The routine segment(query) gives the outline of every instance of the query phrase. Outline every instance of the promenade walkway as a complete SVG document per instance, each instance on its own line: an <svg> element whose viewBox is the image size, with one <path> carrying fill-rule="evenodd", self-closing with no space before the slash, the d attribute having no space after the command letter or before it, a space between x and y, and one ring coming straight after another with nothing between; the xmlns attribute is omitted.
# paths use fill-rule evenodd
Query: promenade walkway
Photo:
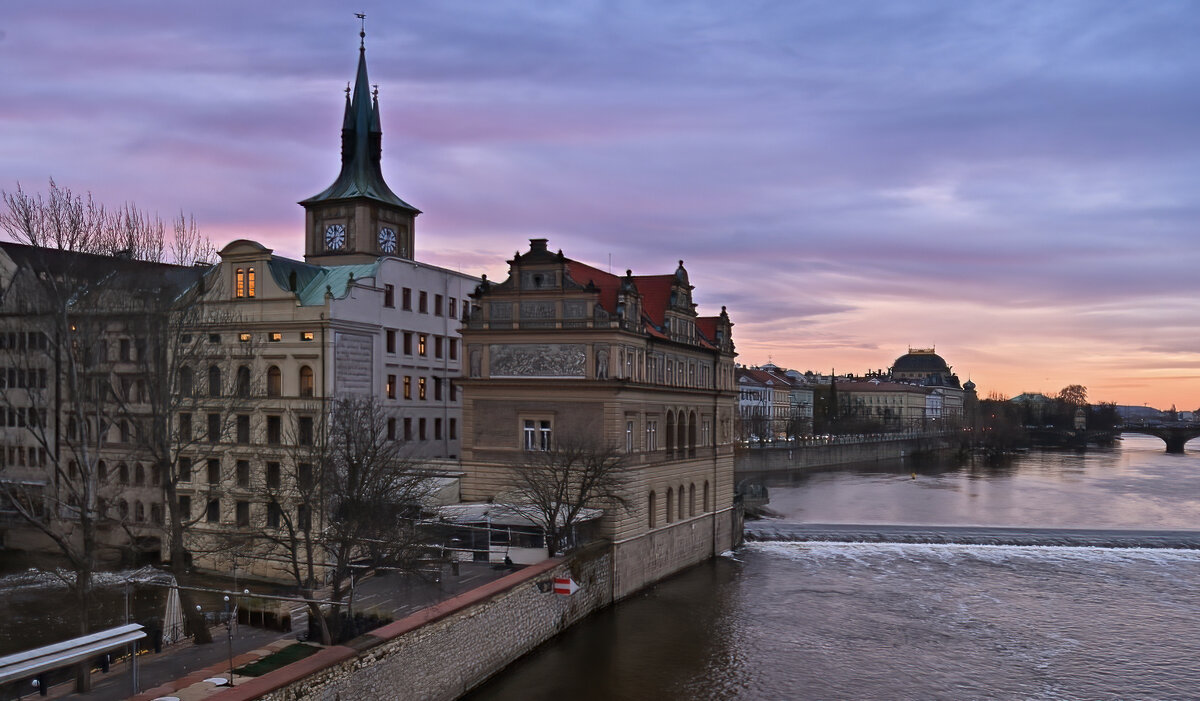
<svg viewBox="0 0 1200 701"><path fill-rule="evenodd" d="M108 674L93 673L93 691L83 694L75 692L73 681L50 688L49 698L94 701L116 701L133 698L137 701L149 701L160 698L176 698L182 701L198 701L221 691L228 687L203 680L215 678L228 679L230 670L229 637L223 624L213 628L213 644L195 645L188 641L167 648L161 653L146 653L139 656L140 694L131 695L128 663L114 665ZM371 577L359 584L355 593L355 611L376 613L397 619L507 575L510 571L494 569L486 563L461 563L458 576L451 574L448 566L437 580L413 575L385 574ZM243 624L235 627L232 638L233 666L237 668L263 658L298 641L295 633L283 633L255 628ZM244 679L235 676L235 685ZM30 688L31 699L37 693Z"/></svg>

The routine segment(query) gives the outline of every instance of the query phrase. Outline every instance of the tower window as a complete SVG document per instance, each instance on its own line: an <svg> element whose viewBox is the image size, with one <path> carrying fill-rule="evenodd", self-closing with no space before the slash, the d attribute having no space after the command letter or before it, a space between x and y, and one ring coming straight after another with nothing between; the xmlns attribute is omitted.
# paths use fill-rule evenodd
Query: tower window
<svg viewBox="0 0 1200 701"><path fill-rule="evenodd" d="M248 268L239 268L235 269L234 292L236 298L251 298L255 297L256 287L255 270L252 266Z"/></svg>

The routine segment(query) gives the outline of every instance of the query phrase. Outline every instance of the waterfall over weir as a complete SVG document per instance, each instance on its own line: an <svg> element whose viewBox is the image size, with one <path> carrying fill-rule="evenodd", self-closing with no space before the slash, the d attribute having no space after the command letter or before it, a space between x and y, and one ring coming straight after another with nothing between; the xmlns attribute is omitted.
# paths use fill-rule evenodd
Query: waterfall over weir
<svg viewBox="0 0 1200 701"><path fill-rule="evenodd" d="M1126 530L1004 527L882 525L854 524L818 524L796 523L772 520L746 521L745 538L749 541L900 543L985 545L1181 549L1200 549L1200 531L1178 530Z"/></svg>

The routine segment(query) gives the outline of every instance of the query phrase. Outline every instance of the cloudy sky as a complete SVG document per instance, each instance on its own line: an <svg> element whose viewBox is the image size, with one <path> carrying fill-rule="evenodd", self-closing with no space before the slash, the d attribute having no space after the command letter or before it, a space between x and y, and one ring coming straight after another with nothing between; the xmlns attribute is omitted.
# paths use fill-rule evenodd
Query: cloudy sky
<svg viewBox="0 0 1200 701"><path fill-rule="evenodd" d="M8 4L0 15L0 189L42 190L48 177L109 204L129 201L167 217L187 210L218 243L247 236L294 257L303 254L301 200L326 188L337 174L343 91L357 60L357 11L366 12L369 73L380 89L386 178L399 195L424 211L417 228L418 258L475 274L503 277L506 259L536 236L597 267L646 274L670 272L684 258L703 314L730 309L741 362L856 373L888 366L909 347L933 347L985 394L1056 390L1069 383L1085 384L1092 399L1193 409L1200 405L1200 4L1168 1L724 2L434 1L335 3L149 3L76 1Z"/></svg>

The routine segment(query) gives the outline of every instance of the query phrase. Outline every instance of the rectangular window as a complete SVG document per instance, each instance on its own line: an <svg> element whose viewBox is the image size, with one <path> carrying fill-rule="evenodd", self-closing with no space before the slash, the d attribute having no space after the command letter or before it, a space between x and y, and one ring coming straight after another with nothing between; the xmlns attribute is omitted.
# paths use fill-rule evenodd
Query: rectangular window
<svg viewBox="0 0 1200 701"><path fill-rule="evenodd" d="M411 376L406 375L403 379L403 399L412 399L412 387Z"/></svg>
<svg viewBox="0 0 1200 701"><path fill-rule="evenodd" d="M421 401L426 399L426 378L421 376L418 380L418 397Z"/></svg>
<svg viewBox="0 0 1200 701"><path fill-rule="evenodd" d="M267 528L279 528L282 518L282 510L280 506L277 502L272 501L267 504Z"/></svg>
<svg viewBox="0 0 1200 701"><path fill-rule="evenodd" d="M442 316L443 296L439 294L435 294L434 299L434 312L433 312L435 316Z"/></svg>
<svg viewBox="0 0 1200 701"><path fill-rule="evenodd" d="M451 402L456 401L457 397L457 388L452 378L448 381L449 387L449 399Z"/></svg>
<svg viewBox="0 0 1200 701"><path fill-rule="evenodd" d="M625 452L632 453L634 449L634 421L630 420L626 422L625 437Z"/></svg>
<svg viewBox="0 0 1200 701"><path fill-rule="evenodd" d="M384 306L390 308L395 308L395 293L394 286L389 284L384 284Z"/></svg>
<svg viewBox="0 0 1200 701"><path fill-rule="evenodd" d="M306 531L311 528L311 521L310 510L308 506L302 504L297 507L297 527L302 530Z"/></svg>
<svg viewBox="0 0 1200 701"><path fill-rule="evenodd" d="M281 417L277 415L267 417L267 441L268 445L281 445Z"/></svg>
<svg viewBox="0 0 1200 701"><path fill-rule="evenodd" d="M388 374L386 381L386 397L392 399L396 398L396 375L392 374Z"/></svg>
<svg viewBox="0 0 1200 701"><path fill-rule="evenodd" d="M242 267L235 270L235 298L243 298L246 292L245 287L245 271Z"/></svg>
<svg viewBox="0 0 1200 701"><path fill-rule="evenodd" d="M402 290L402 309L406 311L412 311L412 292L410 288L404 287Z"/></svg>
<svg viewBox="0 0 1200 701"><path fill-rule="evenodd" d="M180 496L178 502L181 519L186 522L191 519L191 500L190 496Z"/></svg>
<svg viewBox="0 0 1200 701"><path fill-rule="evenodd" d="M536 420L526 419L524 422L524 446L525 450L536 451L545 451L550 449L552 438L551 422L547 420Z"/></svg>
<svg viewBox="0 0 1200 701"><path fill-rule="evenodd" d="M248 445L250 442L250 415L241 414L237 416L236 435L237 443L241 445Z"/></svg>
<svg viewBox="0 0 1200 701"><path fill-rule="evenodd" d="M237 482L238 487L247 488L250 486L250 462L247 460L239 460L236 462Z"/></svg>
<svg viewBox="0 0 1200 701"><path fill-rule="evenodd" d="M207 415L207 425L208 441L211 443L216 443L220 441L220 435L221 431L220 422L220 415L216 413L211 413Z"/></svg>
<svg viewBox="0 0 1200 701"><path fill-rule="evenodd" d="M443 356L443 347L442 345L443 337L434 335L433 337L434 357L440 360Z"/></svg>
<svg viewBox="0 0 1200 701"><path fill-rule="evenodd" d="M178 470L179 480L183 482L190 482L192 475L192 463L191 458L185 457L178 457Z"/></svg>
<svg viewBox="0 0 1200 701"><path fill-rule="evenodd" d="M245 332L241 332L243 333L239 333L239 342L246 343L250 342L252 339L252 334Z"/></svg>
<svg viewBox="0 0 1200 701"><path fill-rule="evenodd" d="M457 352L458 344L458 340L454 338L447 339L448 347L448 356L450 360L457 360L458 350Z"/></svg>
<svg viewBox="0 0 1200 701"><path fill-rule="evenodd" d="M450 440L457 440L457 423L455 418L450 418L449 421L449 436L448 436Z"/></svg>
<svg viewBox="0 0 1200 701"><path fill-rule="evenodd" d="M433 377L434 397L434 401L442 401L442 378L438 377Z"/></svg>
<svg viewBox="0 0 1200 701"><path fill-rule="evenodd" d="M212 458L207 460L207 483L210 485L216 485L220 483L220 463L219 459Z"/></svg>
<svg viewBox="0 0 1200 701"><path fill-rule="evenodd" d="M309 446L313 445L313 418L305 416L298 418L298 444L304 446Z"/></svg>
<svg viewBox="0 0 1200 701"><path fill-rule="evenodd" d="M126 362L131 361L131 343L129 339L120 339L119 344L119 357L121 361Z"/></svg>
<svg viewBox="0 0 1200 701"><path fill-rule="evenodd" d="M419 313L425 314L428 313L428 293L425 291L419 291L418 302L419 310L418 308Z"/></svg>
<svg viewBox="0 0 1200 701"><path fill-rule="evenodd" d="M418 334L418 354L423 357L427 355L427 342L428 338L426 334Z"/></svg>
<svg viewBox="0 0 1200 701"><path fill-rule="evenodd" d="M396 354L396 331L393 329L387 329L385 332L385 349L388 354Z"/></svg>
<svg viewBox="0 0 1200 701"><path fill-rule="evenodd" d="M266 462L266 469L265 480L267 488L275 489L279 488L281 484L281 470L280 463L276 462Z"/></svg>
<svg viewBox="0 0 1200 701"><path fill-rule="evenodd" d="M645 451L653 451L657 450L657 420L648 420L646 426L646 442Z"/></svg>
<svg viewBox="0 0 1200 701"><path fill-rule="evenodd" d="M220 519L220 511L219 500L209 500L206 512L206 521L209 523L218 523Z"/></svg>
<svg viewBox="0 0 1200 701"><path fill-rule="evenodd" d="M434 418L434 440L442 440L442 418Z"/></svg>
<svg viewBox="0 0 1200 701"><path fill-rule="evenodd" d="M192 441L192 414L185 412L179 414L179 420L178 435L181 443L186 443Z"/></svg>
<svg viewBox="0 0 1200 701"><path fill-rule="evenodd" d="M236 501L236 525L240 527L248 527L250 524L250 503L246 501Z"/></svg>
<svg viewBox="0 0 1200 701"><path fill-rule="evenodd" d="M406 331L403 334L403 351L405 355L412 355L412 351L413 333Z"/></svg>
<svg viewBox="0 0 1200 701"><path fill-rule="evenodd" d="M396 420L394 417L389 417L387 420L387 440L396 440L396 427L397 429Z"/></svg>
<svg viewBox="0 0 1200 701"><path fill-rule="evenodd" d="M313 473L313 465L310 463L297 463L297 485L303 489L307 489L313 486L314 482Z"/></svg>
<svg viewBox="0 0 1200 701"><path fill-rule="evenodd" d="M424 417L418 419L419 440L424 441L426 440L426 427L427 421Z"/></svg>
<svg viewBox="0 0 1200 701"><path fill-rule="evenodd" d="M456 312L457 302L455 297L449 297L447 303L446 316L451 319L455 319Z"/></svg>
<svg viewBox="0 0 1200 701"><path fill-rule="evenodd" d="M404 437L405 441L411 441L413 436L412 425L412 419L405 417L404 420Z"/></svg>
<svg viewBox="0 0 1200 701"><path fill-rule="evenodd" d="M273 343L277 342L281 342L282 338L282 332L270 332L268 335L268 340Z"/></svg>
<svg viewBox="0 0 1200 701"><path fill-rule="evenodd" d="M310 331L305 331L301 333L301 340L306 342L310 342L314 340L315 336L314 337L314 332Z"/></svg>

